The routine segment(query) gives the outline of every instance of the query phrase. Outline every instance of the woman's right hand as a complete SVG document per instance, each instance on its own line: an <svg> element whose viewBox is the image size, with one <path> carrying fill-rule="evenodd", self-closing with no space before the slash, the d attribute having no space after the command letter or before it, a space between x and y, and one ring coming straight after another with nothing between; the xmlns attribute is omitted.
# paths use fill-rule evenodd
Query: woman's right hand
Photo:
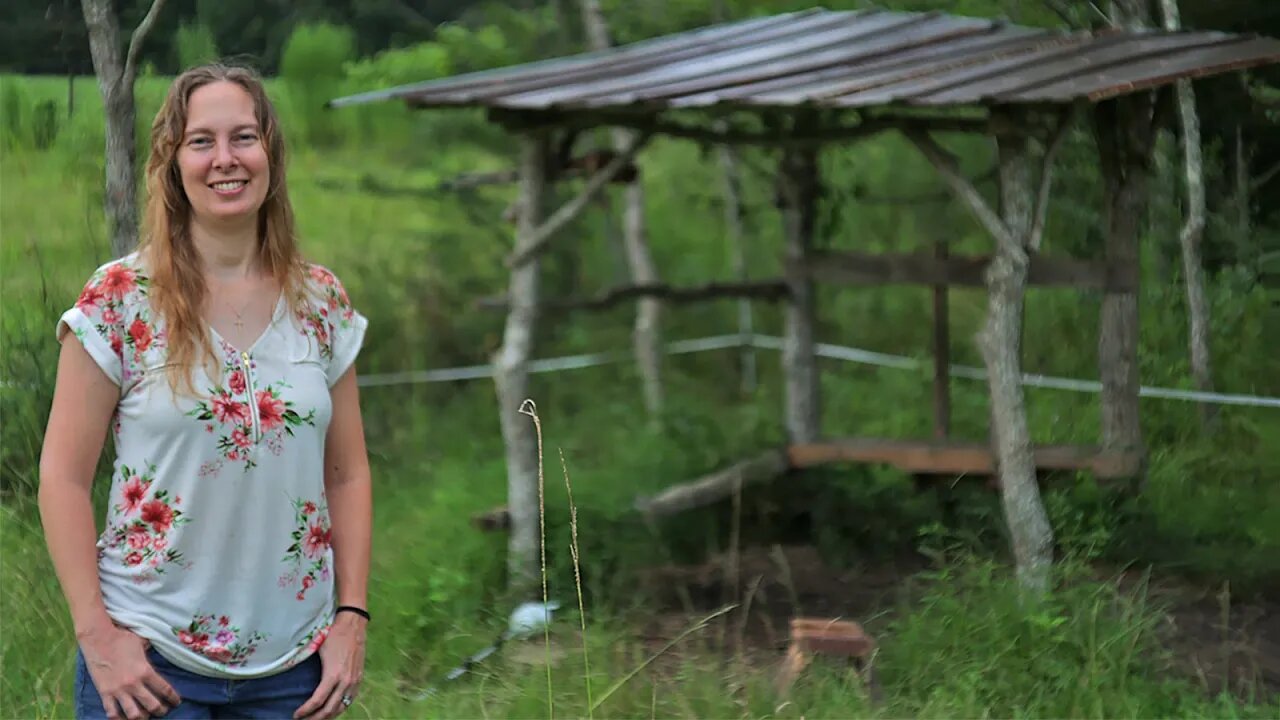
<svg viewBox="0 0 1280 720"><path fill-rule="evenodd" d="M79 642L88 670L109 718L113 720L144 720L149 717L161 716L180 703L180 696L168 682L156 672L146 657L147 641L134 633L109 623L80 636Z"/></svg>

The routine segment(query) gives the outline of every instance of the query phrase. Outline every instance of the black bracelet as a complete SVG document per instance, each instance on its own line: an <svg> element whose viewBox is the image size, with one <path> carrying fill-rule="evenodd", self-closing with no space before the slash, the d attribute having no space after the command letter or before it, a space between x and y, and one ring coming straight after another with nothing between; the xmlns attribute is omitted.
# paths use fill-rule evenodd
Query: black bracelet
<svg viewBox="0 0 1280 720"><path fill-rule="evenodd" d="M342 605L335 608L334 613L335 616L342 612L350 612L358 615L362 617L367 621L371 620L370 614L365 610L356 606Z"/></svg>

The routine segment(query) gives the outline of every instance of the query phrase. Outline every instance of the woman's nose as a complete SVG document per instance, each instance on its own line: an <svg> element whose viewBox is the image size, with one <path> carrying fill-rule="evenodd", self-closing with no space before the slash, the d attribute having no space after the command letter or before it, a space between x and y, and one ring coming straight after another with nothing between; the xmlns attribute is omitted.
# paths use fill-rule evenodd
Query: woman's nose
<svg viewBox="0 0 1280 720"><path fill-rule="evenodd" d="M236 163L235 156L229 143L222 142L218 142L215 147L214 164L215 169L223 170L233 167Z"/></svg>

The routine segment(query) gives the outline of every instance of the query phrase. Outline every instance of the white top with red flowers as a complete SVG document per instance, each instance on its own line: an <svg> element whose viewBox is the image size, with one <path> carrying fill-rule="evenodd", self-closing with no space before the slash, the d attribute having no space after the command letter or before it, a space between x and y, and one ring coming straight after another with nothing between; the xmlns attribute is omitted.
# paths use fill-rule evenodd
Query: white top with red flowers
<svg viewBox="0 0 1280 720"><path fill-rule="evenodd" d="M221 365L220 378L195 368L196 397L174 396L167 379L165 329L148 302L148 277L136 253L100 267L56 327L60 342L69 329L121 390L112 426L116 455L105 529L98 541L98 570L107 611L114 621L144 637L169 661L192 672L223 678L261 677L289 668L317 651L332 621L334 585L329 516L324 489L324 447L332 409L330 389L356 359L368 322L354 310L339 280L326 268L311 265L308 297L296 315L282 296L266 329L250 347L236 349L208 328Z"/></svg>

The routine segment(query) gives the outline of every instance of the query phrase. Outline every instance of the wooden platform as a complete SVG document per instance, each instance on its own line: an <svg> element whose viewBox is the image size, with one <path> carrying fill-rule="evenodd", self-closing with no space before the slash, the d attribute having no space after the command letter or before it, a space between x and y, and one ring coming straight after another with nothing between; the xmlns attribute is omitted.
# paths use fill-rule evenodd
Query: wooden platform
<svg viewBox="0 0 1280 720"><path fill-rule="evenodd" d="M898 440L867 438L854 438L807 444L793 445L787 448L788 465L794 468L804 468L836 463L874 463L891 465L905 472L922 475L992 475L995 469L993 454L989 446L979 443L944 442L923 440ZM1093 446L1048 445L1034 447L1037 468L1043 470L1072 470L1087 471L1102 479L1117 479L1137 476L1141 467L1141 455L1135 452L1112 452Z"/></svg>

